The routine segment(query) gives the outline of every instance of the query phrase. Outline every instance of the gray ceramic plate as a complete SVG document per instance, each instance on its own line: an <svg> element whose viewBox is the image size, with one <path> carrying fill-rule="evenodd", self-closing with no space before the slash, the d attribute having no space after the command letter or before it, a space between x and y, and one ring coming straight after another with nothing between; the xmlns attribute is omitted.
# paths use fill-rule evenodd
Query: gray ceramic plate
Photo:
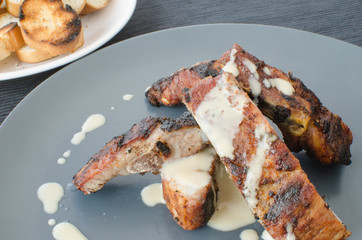
<svg viewBox="0 0 362 240"><path fill-rule="evenodd" d="M58 222L68 220L75 225L90 239L238 239L241 230L223 233L206 227L191 232L182 230L172 219L164 205L149 208L142 203L140 192L143 187L151 183L160 181L159 177L154 175L119 177L113 180L97 193L87 196L66 187L78 169L111 138L129 129L131 125L147 115L162 116L178 116L184 111L184 107L172 108L150 106L144 98L144 90L156 80L173 72L183 66L189 66L199 61L217 58L234 43L238 43L248 51L270 64L287 71L291 70L309 87L314 90L324 104L340 115L353 131L354 141L352 148L352 166L321 167L302 153L298 154L304 168L320 193L353 233L352 239L361 239L362 233L362 189L361 142L362 132L361 95L362 83L361 78L362 48L323 36L295 30L268 26L236 24L222 24L186 27L153 33L131 39L106 48L70 65L57 73L38 87L17 107L0 128L0 186L1 190L0 211L0 230L2 239L51 239L52 228L47 223L51 217ZM40 185L51 180L64 185L66 194L57 213L50 215L43 212L41 203L35 194ZM76 147L69 142L74 133L78 132L86 118L95 112L105 115L107 121L104 126L88 134L84 142ZM58 165L57 160L69 148L72 152L65 165ZM130 102L121 100L125 93L135 94ZM263 229L255 223L252 227L261 233Z"/></svg>

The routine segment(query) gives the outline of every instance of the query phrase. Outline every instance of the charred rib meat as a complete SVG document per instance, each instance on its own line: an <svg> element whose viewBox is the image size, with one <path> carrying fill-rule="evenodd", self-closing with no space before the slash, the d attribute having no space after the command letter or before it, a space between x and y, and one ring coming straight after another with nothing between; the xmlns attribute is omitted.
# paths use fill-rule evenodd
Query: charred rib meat
<svg viewBox="0 0 362 240"><path fill-rule="evenodd" d="M303 240L316 239L330 239L337 240L346 239L350 234L345 225L339 220L317 192L315 188L301 168L299 162L283 142L279 139L269 123L247 94L238 88L238 84L233 75L225 73L215 78L209 78L202 81L196 86L185 93L184 103L194 116L200 127L207 136L225 165L231 178L247 201L249 206L258 220L274 239L299 239Z"/></svg>
<svg viewBox="0 0 362 240"><path fill-rule="evenodd" d="M235 43L232 48L224 54L219 60L199 63L187 69L183 68L167 78L160 79L146 92L146 96L151 104L171 106L181 103L182 89L193 87L206 76L214 77L225 70L234 73L241 88L255 101L262 112L278 125L290 150L296 152L304 149L312 157L324 164L343 164L347 165L351 163L350 145L352 144L352 133L346 124L336 115L323 106L315 94L290 73L287 74L276 68L266 64L250 54Z"/></svg>
<svg viewBox="0 0 362 240"><path fill-rule="evenodd" d="M126 175L136 173L141 173L152 172L156 174L163 170L162 166L175 163L182 161L188 157L198 158L206 151L210 152L209 148L202 150L209 142L202 137L200 129L189 112L187 112L177 119L148 117L133 126L132 129L125 134L114 138L110 141L97 153L88 162L73 178L73 182L75 186L86 194L98 191L108 181L112 178L118 175ZM162 180L163 194L167 206L175 221L182 227L187 230L193 230L206 224L214 212L215 208L216 195L215 172L215 162L218 158L214 150L207 160L208 165L206 165L207 171L204 173L209 175L208 182L196 189L191 195L188 191L193 191L194 187L184 186L172 177L168 177L161 173Z"/></svg>
<svg viewBox="0 0 362 240"><path fill-rule="evenodd" d="M86 194L98 191L107 182L111 179L119 175L126 175L136 173L143 173L150 172L158 174L162 166L163 162L182 158L196 153L208 145L208 141L203 137L200 129L190 114L186 113L178 119L147 117L136 124L125 134L114 138L109 142L89 160L87 164L73 177L73 183L75 187Z"/></svg>

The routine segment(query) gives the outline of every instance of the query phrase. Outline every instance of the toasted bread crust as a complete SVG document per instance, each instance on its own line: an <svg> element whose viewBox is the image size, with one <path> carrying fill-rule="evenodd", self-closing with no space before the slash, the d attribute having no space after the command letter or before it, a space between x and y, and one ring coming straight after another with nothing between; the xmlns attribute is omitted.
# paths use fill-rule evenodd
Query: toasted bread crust
<svg viewBox="0 0 362 240"><path fill-rule="evenodd" d="M15 52L18 58L21 62L32 63L36 63L44 61L48 59L52 58L52 57L49 53L40 51L40 50L33 49L26 45Z"/></svg>
<svg viewBox="0 0 362 240"><path fill-rule="evenodd" d="M8 49L12 52L14 52L20 48L24 43L18 24L15 22L13 22L6 25L0 29L0 37L6 40Z"/></svg>
<svg viewBox="0 0 362 240"><path fill-rule="evenodd" d="M21 2L20 0L20 2L12 0L6 0L6 6L7 12L11 14L11 15L15 17L19 17L19 13Z"/></svg>
<svg viewBox="0 0 362 240"><path fill-rule="evenodd" d="M86 4L86 0L80 0L76 1L68 0L63 0L64 5L68 4L69 5L74 9L77 14L80 14L84 8Z"/></svg>
<svg viewBox="0 0 362 240"><path fill-rule="evenodd" d="M21 30L25 42L32 48L43 51L55 56L74 51L80 44L83 40L83 31L81 21L79 17L73 9L67 5L64 8L62 0L25 0L21 6L19 16L21 26ZM42 8L36 7L41 5Z"/></svg>
<svg viewBox="0 0 362 240"><path fill-rule="evenodd" d="M105 7L109 4L109 0L104 0L103 5L100 5L98 6L94 4L92 4L92 1L87 0L87 1L83 9L80 14L82 15L86 15L92 13L101 9Z"/></svg>

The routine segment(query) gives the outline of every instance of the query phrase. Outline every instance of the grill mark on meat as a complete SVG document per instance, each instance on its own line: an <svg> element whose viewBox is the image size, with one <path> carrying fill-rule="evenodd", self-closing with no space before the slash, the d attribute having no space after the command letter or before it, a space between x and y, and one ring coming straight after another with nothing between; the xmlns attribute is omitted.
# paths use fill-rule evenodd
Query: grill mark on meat
<svg viewBox="0 0 362 240"><path fill-rule="evenodd" d="M279 218L294 212L294 208L299 205L300 205L300 201L302 201L301 196L301 191L303 187L303 181L293 181L295 182L288 183L285 187L280 189L278 193L274 196L275 201L266 214L265 219L274 223L278 223L277 222Z"/></svg>
<svg viewBox="0 0 362 240"><path fill-rule="evenodd" d="M151 116L149 116L141 120L138 124L134 124L130 130L126 133L124 138L119 146L121 148L126 145L137 139L147 139L149 136L162 120L160 118L156 118Z"/></svg>
<svg viewBox="0 0 362 240"><path fill-rule="evenodd" d="M159 140L156 144L156 147L159 149L163 156L168 157L169 157L171 153L171 149L167 146L167 143L164 143L160 141Z"/></svg>
<svg viewBox="0 0 362 240"><path fill-rule="evenodd" d="M210 76L215 77L218 75L219 75L219 70L214 67L215 60L214 60L207 62L203 62L199 64L197 64L191 67L190 70L195 72L202 79Z"/></svg>
<svg viewBox="0 0 362 240"><path fill-rule="evenodd" d="M176 119L170 118L164 119L162 123L161 128L162 130L170 132L172 131L176 131L182 128L186 127L197 126L197 123L190 112L186 111L188 112L183 113L180 117Z"/></svg>

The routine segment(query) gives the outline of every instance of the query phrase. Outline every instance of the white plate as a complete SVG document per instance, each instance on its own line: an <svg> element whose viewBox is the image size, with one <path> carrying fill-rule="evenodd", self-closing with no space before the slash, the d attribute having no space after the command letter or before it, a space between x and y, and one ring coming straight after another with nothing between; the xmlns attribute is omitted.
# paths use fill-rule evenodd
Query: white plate
<svg viewBox="0 0 362 240"><path fill-rule="evenodd" d="M18 60L14 54L10 57L0 61L0 81L27 76L49 70L71 62L82 57L98 48L104 44L117 34L127 23L131 17L135 9L137 0L111 0L108 6L94 13L81 17L82 24L84 29L84 37L85 41L83 46L73 53L65 54L43 62L33 64L23 63Z"/></svg>

